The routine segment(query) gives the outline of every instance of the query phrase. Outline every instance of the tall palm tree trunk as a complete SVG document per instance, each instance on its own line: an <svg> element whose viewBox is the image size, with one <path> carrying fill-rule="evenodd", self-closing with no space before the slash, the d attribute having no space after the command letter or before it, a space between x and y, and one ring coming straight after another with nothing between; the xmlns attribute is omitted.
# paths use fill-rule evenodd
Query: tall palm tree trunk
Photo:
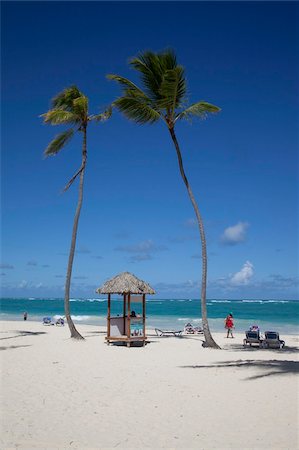
<svg viewBox="0 0 299 450"><path fill-rule="evenodd" d="M87 146L86 127L84 127L83 130L82 163L81 167L82 169L80 175L79 190L78 201L75 215L74 219L72 235L71 244L68 263L67 273L65 287L65 297L64 302L65 314L69 328L71 333L71 338L79 339L83 340L84 338L77 330L72 320L70 313L70 287L74 256L76 244L78 225L81 210L83 199L83 191L84 179L85 167L87 159Z"/></svg>
<svg viewBox="0 0 299 450"><path fill-rule="evenodd" d="M181 175L186 187L193 207L196 215L199 229L200 233L202 249L202 274L201 297L201 304L202 322L205 340L205 347L220 348L213 338L210 331L207 317L206 296L207 272L207 257L206 242L204 228L202 219L196 202L184 170L182 158L181 153L177 139L173 128L168 128L176 150L179 166L180 171Z"/></svg>

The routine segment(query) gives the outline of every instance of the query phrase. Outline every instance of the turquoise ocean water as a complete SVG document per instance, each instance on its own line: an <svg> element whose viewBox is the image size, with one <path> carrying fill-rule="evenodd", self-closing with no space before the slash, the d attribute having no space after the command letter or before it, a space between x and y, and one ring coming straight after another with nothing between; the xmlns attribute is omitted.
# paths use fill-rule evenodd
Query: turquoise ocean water
<svg viewBox="0 0 299 450"><path fill-rule="evenodd" d="M228 313L232 313L235 319L236 331L243 332L254 324L258 324L262 331L275 330L283 334L297 334L299 330L299 300L221 300L213 299L207 301L209 323L212 331L224 331L224 319ZM185 323L191 322L195 325L200 325L201 321L200 301L196 299L153 299L149 297L146 303L147 326L153 328L161 328L182 329ZM1 298L0 303L2 320L22 320L24 311L28 312L28 320L41 321L44 316L50 316L54 319L64 315L63 299L39 298ZM107 299L103 298L78 299L73 298L71 302L71 312L74 322L96 325L106 325ZM112 302L112 315L122 314L122 302L119 298ZM141 308L140 304L133 304L131 308L140 314Z"/></svg>

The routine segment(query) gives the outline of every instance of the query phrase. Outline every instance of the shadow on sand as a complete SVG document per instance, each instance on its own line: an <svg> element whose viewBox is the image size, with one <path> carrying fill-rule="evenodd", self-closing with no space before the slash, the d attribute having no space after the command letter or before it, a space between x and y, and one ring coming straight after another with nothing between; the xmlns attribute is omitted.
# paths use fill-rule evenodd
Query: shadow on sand
<svg viewBox="0 0 299 450"><path fill-rule="evenodd" d="M35 332L20 330L10 330L12 331L7 331L7 333L17 333L19 334L7 337L1 337L0 340L5 340L10 339L27 336L36 336L40 335L47 334L46 332Z"/></svg>
<svg viewBox="0 0 299 450"><path fill-rule="evenodd" d="M17 349L18 348L31 347L31 345L19 345L15 346L13 345L11 346L6 346L8 347L2 346L0 347L0 351L9 350Z"/></svg>
<svg viewBox="0 0 299 450"><path fill-rule="evenodd" d="M295 374L299 374L299 361L277 360L270 360L266 361L262 360L238 360L236 361L226 361L215 363L211 365L200 365L180 366L181 368L188 369L202 369L225 368L230 368L235 367L243 369L247 369L249 368L262 370L263 372L257 375L250 376L245 378L245 380L253 380L265 377L274 375Z"/></svg>

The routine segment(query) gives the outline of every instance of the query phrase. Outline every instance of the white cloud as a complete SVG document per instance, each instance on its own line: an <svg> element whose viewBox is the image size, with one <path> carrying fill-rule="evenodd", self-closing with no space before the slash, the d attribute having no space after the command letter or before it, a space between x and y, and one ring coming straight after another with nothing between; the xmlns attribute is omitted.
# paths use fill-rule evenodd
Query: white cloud
<svg viewBox="0 0 299 450"><path fill-rule="evenodd" d="M24 280L22 280L19 285L18 287L21 288L26 288L28 285L28 281Z"/></svg>
<svg viewBox="0 0 299 450"><path fill-rule="evenodd" d="M230 281L230 283L234 286L247 285L252 277L254 273L253 267L254 269L254 267L252 263L248 261L246 261L240 271L231 276Z"/></svg>
<svg viewBox="0 0 299 450"><path fill-rule="evenodd" d="M227 245L235 245L239 243L244 241L246 237L246 232L248 228L249 224L246 222L238 222L237 224L226 228L221 238L221 242Z"/></svg>

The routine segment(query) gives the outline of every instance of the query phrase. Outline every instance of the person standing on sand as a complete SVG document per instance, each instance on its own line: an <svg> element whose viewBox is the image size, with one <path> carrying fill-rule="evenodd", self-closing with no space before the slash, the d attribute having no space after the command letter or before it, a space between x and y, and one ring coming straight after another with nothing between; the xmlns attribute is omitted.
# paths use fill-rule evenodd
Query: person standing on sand
<svg viewBox="0 0 299 450"><path fill-rule="evenodd" d="M232 313L229 313L225 320L225 327L227 330L227 336L226 336L228 339L230 334L232 339L233 337L232 329L234 328L234 322Z"/></svg>
<svg viewBox="0 0 299 450"><path fill-rule="evenodd" d="M27 320L27 312L24 312L23 315L24 322L25 321Z"/></svg>

